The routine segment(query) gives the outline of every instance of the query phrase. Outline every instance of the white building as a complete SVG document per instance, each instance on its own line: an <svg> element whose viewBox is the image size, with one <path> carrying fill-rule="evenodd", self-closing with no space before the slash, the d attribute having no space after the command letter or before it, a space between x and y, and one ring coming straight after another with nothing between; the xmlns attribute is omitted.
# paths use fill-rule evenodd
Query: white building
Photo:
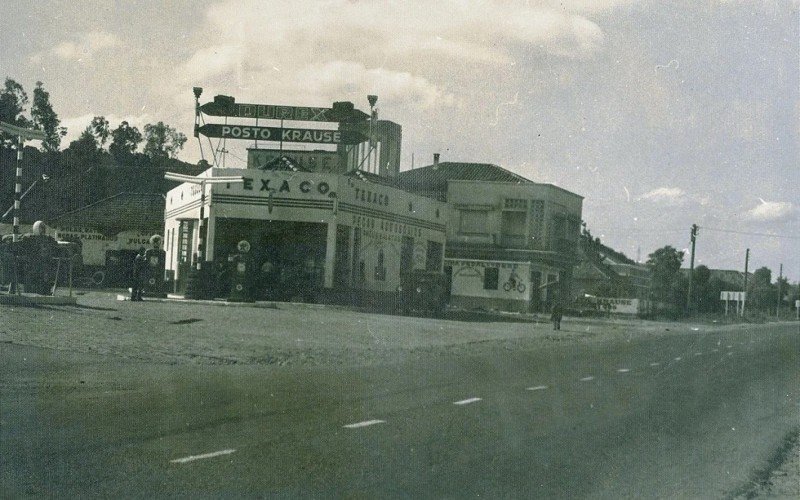
<svg viewBox="0 0 800 500"><path fill-rule="evenodd" d="M207 260L221 265L236 251L238 241L249 241L252 267L260 275L255 278L256 295L280 300L301 297L322 301L338 301L350 296L365 302L388 300L399 286L401 273L417 269L442 271L445 242L446 207L444 203L397 189L391 179L359 171L343 173L323 173L302 171L285 158L272 164L272 169L210 169L200 175L208 177L241 176L244 182L206 185L205 211L207 234ZM201 199L199 185L185 183L170 191L166 198L165 229L166 270L181 284L198 246L197 230Z"/></svg>

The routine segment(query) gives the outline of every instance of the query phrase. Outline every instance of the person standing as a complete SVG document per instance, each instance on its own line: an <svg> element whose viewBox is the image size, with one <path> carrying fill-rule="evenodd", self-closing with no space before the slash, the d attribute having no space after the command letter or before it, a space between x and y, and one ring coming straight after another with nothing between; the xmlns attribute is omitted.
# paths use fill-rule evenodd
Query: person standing
<svg viewBox="0 0 800 500"><path fill-rule="evenodd" d="M555 302L553 306L552 305L551 319L553 323L554 330L560 330L561 322L563 314L562 308L559 302Z"/></svg>
<svg viewBox="0 0 800 500"><path fill-rule="evenodd" d="M134 260L133 265L131 296L131 301L142 301L142 294L145 277L147 267L146 248L141 246Z"/></svg>

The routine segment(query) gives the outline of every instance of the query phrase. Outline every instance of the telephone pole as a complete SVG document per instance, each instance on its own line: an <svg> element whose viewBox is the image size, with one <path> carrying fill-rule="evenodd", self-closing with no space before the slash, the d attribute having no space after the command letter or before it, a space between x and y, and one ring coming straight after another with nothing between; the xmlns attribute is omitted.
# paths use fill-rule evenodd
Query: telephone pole
<svg viewBox="0 0 800 500"><path fill-rule="evenodd" d="M749 247L746 250L745 268L744 275L744 296L742 302L741 316L744 317L745 303L746 305L747 297L748 271L749 257L750 251Z"/></svg>
<svg viewBox="0 0 800 500"><path fill-rule="evenodd" d="M780 308L782 300L782 269L783 265L782 262L780 265L779 278L777 283L778 287L778 293L776 309L776 318L780 319Z"/></svg>
<svg viewBox="0 0 800 500"><path fill-rule="evenodd" d="M696 238L699 227L694 223L691 227L691 246L690 267L686 310L687 314L691 312L692 296L693 275L695 255L695 250Z"/></svg>

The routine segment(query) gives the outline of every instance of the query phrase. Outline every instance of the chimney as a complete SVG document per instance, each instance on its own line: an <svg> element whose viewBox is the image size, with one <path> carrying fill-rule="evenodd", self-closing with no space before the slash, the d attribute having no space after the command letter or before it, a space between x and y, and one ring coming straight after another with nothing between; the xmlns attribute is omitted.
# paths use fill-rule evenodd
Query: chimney
<svg viewBox="0 0 800 500"><path fill-rule="evenodd" d="M434 168L438 167L439 163L440 154L438 153L434 153L433 158L433 164Z"/></svg>

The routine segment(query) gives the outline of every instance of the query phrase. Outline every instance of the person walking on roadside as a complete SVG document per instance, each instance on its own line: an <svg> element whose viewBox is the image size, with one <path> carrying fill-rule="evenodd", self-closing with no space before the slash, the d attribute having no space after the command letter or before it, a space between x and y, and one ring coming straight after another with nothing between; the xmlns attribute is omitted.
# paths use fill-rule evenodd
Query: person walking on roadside
<svg viewBox="0 0 800 500"><path fill-rule="evenodd" d="M133 262L132 282L131 295L131 301L142 301L142 294L147 266L146 249L141 246Z"/></svg>
<svg viewBox="0 0 800 500"><path fill-rule="evenodd" d="M552 307L551 315L551 319L553 323L553 330L561 330L561 322L563 314L562 308L559 302L555 302Z"/></svg>

